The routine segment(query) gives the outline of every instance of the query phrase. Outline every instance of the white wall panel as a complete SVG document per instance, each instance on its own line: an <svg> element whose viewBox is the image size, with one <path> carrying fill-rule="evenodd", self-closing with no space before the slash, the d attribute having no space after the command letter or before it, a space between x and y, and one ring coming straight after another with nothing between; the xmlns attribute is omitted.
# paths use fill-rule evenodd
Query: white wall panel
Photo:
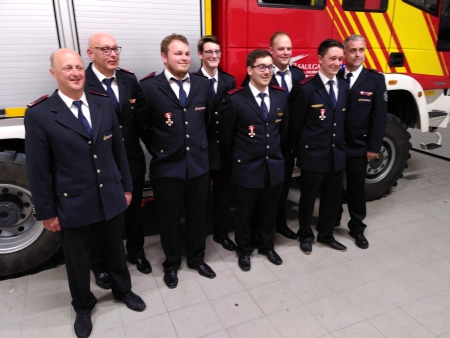
<svg viewBox="0 0 450 338"><path fill-rule="evenodd" d="M196 49L197 42L201 35L200 1L196 0L153 0L145 1L131 0L127 1L99 0L84 1L80 0L74 0L74 9L79 40L81 54L86 65L90 62L86 52L89 36L96 32L105 32L114 36L118 44L122 49L120 66L135 72L138 79L143 77L153 71L161 72L164 67L160 57L160 42L166 36L172 33L177 33L185 35L189 42L192 60L191 71L196 71L200 65Z"/></svg>
<svg viewBox="0 0 450 338"><path fill-rule="evenodd" d="M52 93L56 87L56 83L49 73L50 63L49 59L52 52L59 48L52 0L0 0L0 7L0 108L25 106L42 95Z"/></svg>

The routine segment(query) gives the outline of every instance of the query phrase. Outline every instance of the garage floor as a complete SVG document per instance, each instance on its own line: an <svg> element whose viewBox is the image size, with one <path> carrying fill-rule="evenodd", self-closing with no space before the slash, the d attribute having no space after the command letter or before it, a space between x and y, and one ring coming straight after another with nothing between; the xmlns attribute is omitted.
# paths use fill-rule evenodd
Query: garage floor
<svg viewBox="0 0 450 338"><path fill-rule="evenodd" d="M390 195L380 200L368 203L367 236L371 246L366 250L357 249L344 226L336 229L336 238L349 247L344 254L315 244L309 257L301 252L297 241L288 240L277 235L275 248L285 262L280 266L273 266L265 257L255 253L252 258L252 270L245 273L238 268L236 254L225 251L208 236L206 262L217 272L215 280L204 279L184 264L179 272L179 286L171 291L163 284L161 263L164 257L158 236L146 237L146 256L151 259L153 274L143 275L129 265L134 291L146 300L147 308L143 313L135 313L113 300L110 293L100 289L92 282L92 289L99 301L93 313L94 330L91 337L212 337L216 338L233 337L284 337L362 338L380 337L405 338L450 337L450 162L414 152L404 177ZM74 313L70 305L70 298L64 265L38 274L0 282L0 338L31 337L75 337L73 330ZM298 198L298 190L292 189L290 199L295 202ZM299 227L294 216L290 222L291 228L295 230ZM295 215L296 203L292 203L291 215Z"/></svg>

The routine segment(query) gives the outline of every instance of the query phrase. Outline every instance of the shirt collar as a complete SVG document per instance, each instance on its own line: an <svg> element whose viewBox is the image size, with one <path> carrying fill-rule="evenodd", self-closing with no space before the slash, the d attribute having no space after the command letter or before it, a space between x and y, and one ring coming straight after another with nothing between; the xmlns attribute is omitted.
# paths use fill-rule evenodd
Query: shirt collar
<svg viewBox="0 0 450 338"><path fill-rule="evenodd" d="M78 100L76 100L75 100L69 97L64 94L59 90L57 92L60 97L67 106L69 109L73 106L73 102ZM85 92L83 92L82 96L79 100L83 102L81 103L83 104L88 107L89 107L86 97Z"/></svg>
<svg viewBox="0 0 450 338"><path fill-rule="evenodd" d="M280 70L279 68L274 65L275 69L274 67L274 74L277 74ZM290 65L288 65L285 71L285 74L289 74L291 72L289 66Z"/></svg>
<svg viewBox="0 0 450 338"><path fill-rule="evenodd" d="M104 75L98 70L96 68L94 63L92 63L92 68L93 72L102 84L105 78L107 79L111 78L115 78L117 80L116 74L116 70L114 70L114 72L112 76L111 77L107 77Z"/></svg>
<svg viewBox="0 0 450 338"><path fill-rule="evenodd" d="M261 93L265 93L267 97L268 95L269 97L269 92L268 85L265 90L265 91L262 92L260 91L249 82L249 87L254 97L256 97Z"/></svg>
<svg viewBox="0 0 450 338"><path fill-rule="evenodd" d="M171 78L175 78L176 80L176 77L170 73L166 68L164 71L165 78L166 77L170 84L172 80L173 81L172 79L171 81ZM189 73L186 73L185 77L181 80L187 80L189 83L190 81Z"/></svg>
<svg viewBox="0 0 450 338"><path fill-rule="evenodd" d="M318 74L324 85L328 83L328 81L330 81L330 79L329 79L320 72L320 71L319 69ZM333 80L336 85L337 83L336 74L335 76L334 74L334 76L331 80Z"/></svg>
<svg viewBox="0 0 450 338"><path fill-rule="evenodd" d="M354 78L357 78L361 72L363 68L363 65L362 65L355 70L351 72L352 73ZM345 68L344 75L346 79L348 73L350 73L347 68Z"/></svg>
<svg viewBox="0 0 450 338"><path fill-rule="evenodd" d="M214 78L217 83L218 81L218 72L217 68L213 77L212 77L207 73L203 66L202 65L201 70L202 74L209 79Z"/></svg>

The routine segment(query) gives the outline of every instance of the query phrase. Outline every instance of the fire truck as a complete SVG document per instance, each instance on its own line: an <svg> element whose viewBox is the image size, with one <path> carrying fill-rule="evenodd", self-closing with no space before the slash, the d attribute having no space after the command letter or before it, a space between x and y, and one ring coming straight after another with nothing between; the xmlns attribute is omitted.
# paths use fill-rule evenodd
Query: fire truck
<svg viewBox="0 0 450 338"><path fill-rule="evenodd" d="M196 43L201 35L214 34L219 38L223 52L221 65L224 70L234 75L240 84L245 75L245 60L248 52L256 48L268 49L270 35L277 31L284 31L290 35L294 49L292 63L304 70L308 77L318 72L317 47L323 39L334 38L341 41L351 34L358 34L366 37L367 45L365 66L384 72L388 91L388 121L380 158L369 163L367 170L366 187L368 199L377 199L389 192L401 176L410 156L410 132L417 131L421 134L411 140L415 147L426 151L443 152L444 156L450 157L448 136L442 137L440 130L448 126L450 101L448 90L450 86L449 68L450 58L450 0L167 0L163 1L116 0L39 0L2 0L0 4L0 44L2 52L0 74L0 278L19 275L43 264L60 247L59 234L43 230L42 223L36 220L33 209L33 201L26 176L23 116L26 104L45 94L51 94L57 85L48 72L50 54L58 48L69 48L79 51L86 65L90 62L86 53L88 37L93 33L103 31L113 35L123 49L120 66L134 71L139 79L152 71L160 71L164 68L160 59L159 44L162 38L173 32L185 35L189 39L192 58L192 70L199 69L200 61L196 56Z"/></svg>

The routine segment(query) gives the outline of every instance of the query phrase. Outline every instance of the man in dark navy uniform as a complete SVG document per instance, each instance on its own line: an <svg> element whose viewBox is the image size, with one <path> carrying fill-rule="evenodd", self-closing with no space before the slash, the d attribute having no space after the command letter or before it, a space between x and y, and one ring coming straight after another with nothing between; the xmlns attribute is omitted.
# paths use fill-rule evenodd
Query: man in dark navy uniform
<svg viewBox="0 0 450 338"><path fill-rule="evenodd" d="M345 124L346 172L347 188L347 201L350 217L348 224L350 236L354 238L357 246L362 249L368 248L369 244L364 234L366 226L363 222L366 216L365 179L368 161L378 158L380 151L387 121L387 95L384 75L376 70L366 69L363 65L365 58L366 43L364 37L357 35L353 35L344 40L344 52L346 64L345 70L341 70L338 75L349 82L350 89L347 104L347 114Z"/></svg>
<svg viewBox="0 0 450 338"><path fill-rule="evenodd" d="M137 95L138 85L136 77L132 72L119 68L120 54L121 49L112 36L104 33L95 33L90 38L87 53L92 62L86 70L86 89L91 90L108 95L114 105L121 129L128 161L133 182L132 200L125 214L125 229L127 237L126 247L128 260L137 266L138 271L147 274L151 272L151 266L145 256L144 247L144 232L140 215L140 206L145 178L145 158L135 126L134 111L134 106ZM104 259L99 251L94 249L99 246L94 241L93 246L93 262L92 267L98 286L107 287L104 282L106 277L103 265ZM102 240L100 235L98 240Z"/></svg>
<svg viewBox="0 0 450 338"><path fill-rule="evenodd" d="M50 231L60 231L73 307L77 315L74 326L77 337L88 337L92 331L91 313L97 301L90 289L91 239L94 230L102 232L102 241L98 244L102 249L105 259L105 266L111 277L112 291L114 298L124 302L131 310L140 311L145 310L145 304L140 297L132 293L130 276L126 263L125 252L121 235L121 228L123 224L123 214L131 200L132 183L118 121L112 103L105 94L84 91L85 73L81 58L75 51L68 49L61 49L52 54L50 72L58 83L58 90L48 98L44 97L30 105L25 115L27 168L37 219L42 221L44 228Z"/></svg>
<svg viewBox="0 0 450 338"><path fill-rule="evenodd" d="M292 53L292 43L290 38L286 32L275 32L270 39L270 53L272 54L273 62L275 67L271 82L271 84L283 87L290 98L290 94L294 85L298 83L305 78L304 72L299 68L290 64ZM276 219L276 232L290 239L297 239L298 235L287 226L286 203L290 188L292 174L295 163L295 156L292 152L293 147L290 143L287 137L282 146L282 151L285 161L285 179L278 203ZM296 110L291 107L290 114L296 114Z"/></svg>
<svg viewBox="0 0 450 338"><path fill-rule="evenodd" d="M318 56L320 67L319 71L315 76L304 79L296 89L296 93L293 93L299 111L291 117L291 144L296 144L297 164L301 169L300 184L301 194L299 204L299 230L300 248L306 254L311 254L314 235L311 229L311 223L316 197L321 194L320 203L317 241L339 251L346 251L346 247L334 239L333 231L339 212L345 164L344 133L344 124L346 112L346 103L348 92L348 83L336 76L342 64L344 56L343 47L341 43L331 38L322 42L318 49Z"/></svg>
<svg viewBox="0 0 450 338"><path fill-rule="evenodd" d="M248 86L238 88L229 92L222 113L219 136L221 145L232 164L231 179L237 187L237 202L235 235L237 247L238 263L242 270L249 271L251 267L250 256L253 250L251 239L250 220L252 214L257 215L259 243L258 249L259 253L266 255L270 262L277 265L282 264L282 258L275 252L273 241L275 230L276 205L282 188L285 168L283 156L281 152L281 146L288 129L289 117L286 93L283 88L276 86L269 86L274 68L271 55L267 50L254 50L247 57L247 70L250 80Z"/></svg>
<svg viewBox="0 0 450 338"><path fill-rule="evenodd" d="M220 49L220 43L215 36L209 35L201 38L198 43L198 55L202 62L202 67L196 72L208 78L213 99L213 111L212 120L208 131L209 149L210 172L213 183L214 225L214 233L213 240L221 244L223 248L230 251L234 251L236 247L235 243L228 237L228 230L230 201L230 173L231 169L229 164L225 159L223 154L219 146L219 138L218 136L220 116L224 101L225 96L228 91L236 87L236 82L234 77L226 73L219 68L220 61L222 53Z"/></svg>
<svg viewBox="0 0 450 338"><path fill-rule="evenodd" d="M147 135L143 140L152 157L150 168L150 176L154 190L155 200L161 224L160 232L162 245L166 258L163 264L165 270L164 281L169 288L175 288L178 283L177 271L181 263L181 250L182 242L180 224L182 202L186 208L186 256L188 266L197 270L203 277L212 278L216 276L214 272L204 261L205 251L206 211L209 186L209 166L207 128L210 119L212 100L209 81L205 77L188 72L191 58L187 39L183 35L173 34L163 39L161 43L161 56L166 69L156 77L153 73L141 80L139 85L142 90L136 101L136 107L141 127Z"/></svg>

